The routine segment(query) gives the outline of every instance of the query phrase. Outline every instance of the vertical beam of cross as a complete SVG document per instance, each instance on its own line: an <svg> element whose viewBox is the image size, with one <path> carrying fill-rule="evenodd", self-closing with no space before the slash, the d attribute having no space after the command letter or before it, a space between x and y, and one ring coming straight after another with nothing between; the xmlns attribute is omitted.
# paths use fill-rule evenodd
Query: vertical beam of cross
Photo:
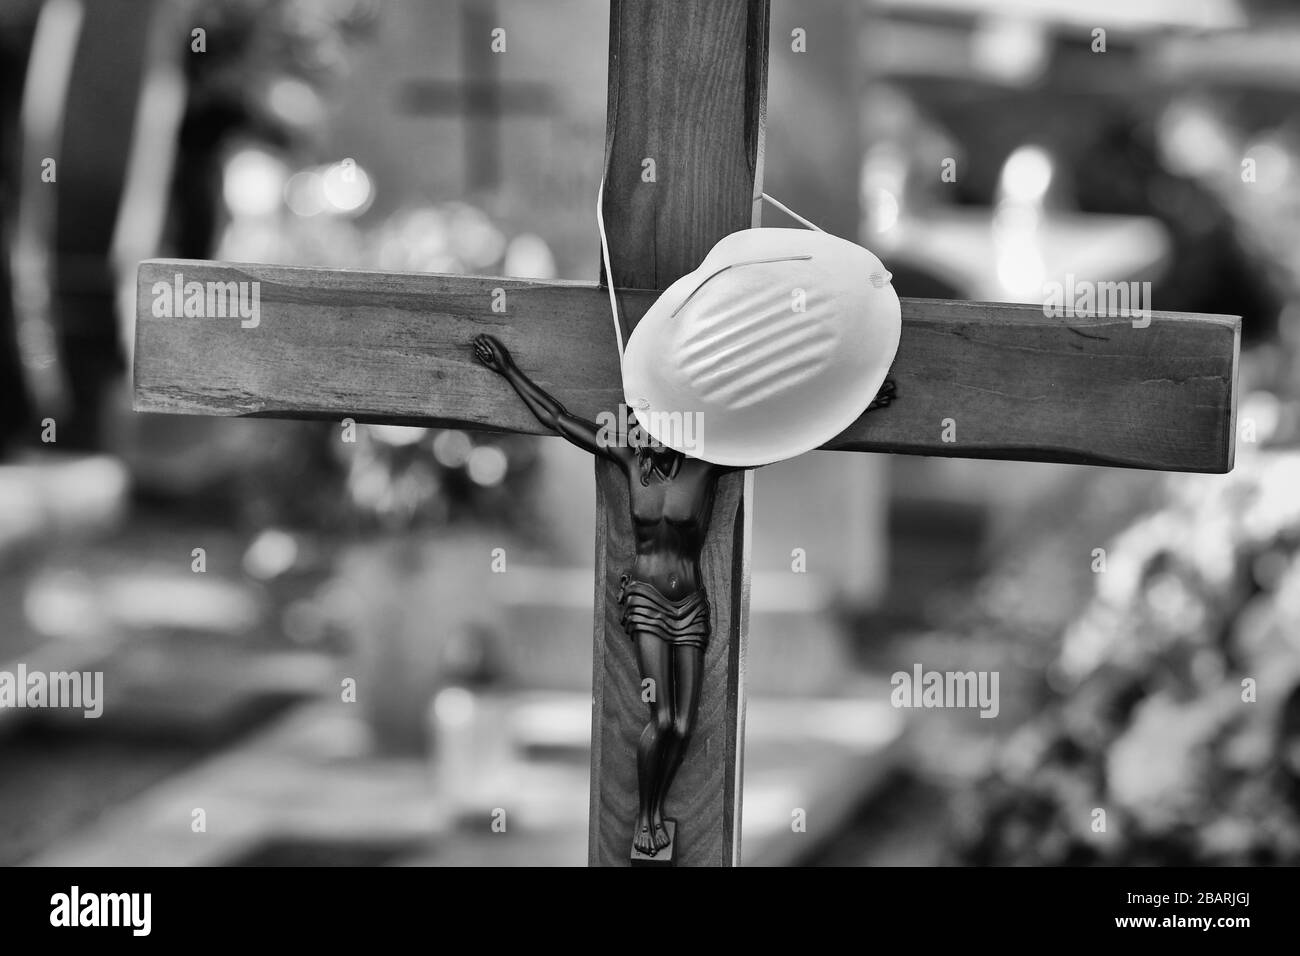
<svg viewBox="0 0 1300 956"><path fill-rule="evenodd" d="M615 288L663 289L696 266L723 236L758 223L758 197L761 192L769 10L768 0L715 0L706 4L680 0L611 0L604 211ZM743 734L743 659L748 610L748 542L753 476L748 471L720 481L703 559L704 584L713 610L712 635L706 655L702 698L689 750L666 801L665 815L677 821L675 865L738 865ZM626 480L614 465L598 460L592 759L589 861L592 865L627 865L636 810L636 743L648 715L632 645L620 627L616 586L633 553Z"/></svg>

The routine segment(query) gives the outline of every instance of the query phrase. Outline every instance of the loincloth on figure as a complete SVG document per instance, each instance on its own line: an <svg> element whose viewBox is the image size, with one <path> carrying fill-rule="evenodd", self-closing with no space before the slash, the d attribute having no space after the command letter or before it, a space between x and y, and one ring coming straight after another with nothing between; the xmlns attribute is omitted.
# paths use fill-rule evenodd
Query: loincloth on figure
<svg viewBox="0 0 1300 956"><path fill-rule="evenodd" d="M623 574L620 579L618 602L624 607L620 623L631 638L635 632L649 633L673 645L697 647L703 649L709 637L709 604L702 588L676 602L670 600L651 584L632 580L629 575Z"/></svg>

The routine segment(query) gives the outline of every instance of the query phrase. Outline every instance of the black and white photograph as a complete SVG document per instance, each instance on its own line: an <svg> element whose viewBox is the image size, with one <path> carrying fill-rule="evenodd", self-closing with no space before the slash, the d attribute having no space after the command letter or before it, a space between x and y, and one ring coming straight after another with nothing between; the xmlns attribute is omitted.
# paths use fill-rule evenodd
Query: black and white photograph
<svg viewBox="0 0 1300 956"><path fill-rule="evenodd" d="M1250 880L1300 864L1300 5L1274 0L2 0L0 30L0 864L40 905L0 909L2 926L194 940L168 888L231 885L265 867L339 871L338 895L365 892L357 869L564 868L735 868L868 869L885 920L891 880L933 871L966 900L1071 885L1070 921L1117 939L1167 928L1233 946L1267 924ZM439 878L409 872L392 880L417 895Z"/></svg>

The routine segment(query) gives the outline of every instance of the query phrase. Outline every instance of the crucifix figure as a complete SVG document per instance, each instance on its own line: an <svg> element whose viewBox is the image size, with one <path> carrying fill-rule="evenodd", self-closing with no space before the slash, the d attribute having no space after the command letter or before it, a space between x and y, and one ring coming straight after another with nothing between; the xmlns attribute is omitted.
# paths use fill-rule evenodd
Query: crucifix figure
<svg viewBox="0 0 1300 956"><path fill-rule="evenodd" d="M635 426L611 442L598 424L575 416L517 367L508 350L493 336L481 333L472 343L478 360L507 381L542 425L585 451L616 463L626 480L635 548L619 584L620 623L634 645L650 719L639 736L637 747L638 809L631 842L638 855L653 857L671 844L675 825L664 817L664 801L692 736L699 703L704 651L710 635L710 611L700 566L700 553L708 532L717 480L735 469L685 455L654 440ZM888 406L894 396L894 383L888 382L870 408Z"/></svg>
<svg viewBox="0 0 1300 956"><path fill-rule="evenodd" d="M637 853L652 857L672 842L663 813L664 799L690 742L699 701L704 650L710 635L709 607L699 563L700 552L708 531L717 479L729 469L682 454L647 437L627 435L616 441L605 440L597 423L574 416L517 367L505 346L485 333L474 340L475 355L484 365L503 376L542 425L586 451L615 463L626 478L635 546L628 568L620 577L621 623L634 646L651 716L637 742L638 807L632 842Z"/></svg>
<svg viewBox="0 0 1300 956"><path fill-rule="evenodd" d="M584 422L618 407L625 397L605 285L452 275L375 273L158 259L140 264L134 378L137 411L294 417L554 434L541 400L548 394ZM652 808L670 779L672 812L682 834L651 859L681 866L738 864L743 742L743 662L749 587L748 547L753 471L707 467L652 450L643 458L596 456L597 524L589 861L594 865L630 865L628 836L639 814L650 846L664 839ZM1153 312L1140 323L1125 315L1046 316L1041 305L902 299L901 338L891 374L903 398L883 413L865 414L823 447L838 450L1060 462L1223 473L1232 467L1239 318ZM607 276L625 325L633 328L665 288L698 266L719 239L759 224L768 46L768 0L611 0L604 210L611 261ZM675 689L686 699L690 745L659 752L658 773L639 774L646 720L641 673L668 670L668 641L646 642L651 668L641 667L623 622L647 620L648 594L629 599L628 556L671 606L697 592L702 605L681 610L681 633L694 639L707 595L708 640L673 643L682 664ZM476 358L470 342L485 332L514 357L527 406ZM257 322L203 309L204 292L248 287L261 305ZM185 289L186 310L154 309L153 288L170 289ZM693 538L667 546L654 535L684 530ZM685 526L659 525L656 514L688 519Z"/></svg>

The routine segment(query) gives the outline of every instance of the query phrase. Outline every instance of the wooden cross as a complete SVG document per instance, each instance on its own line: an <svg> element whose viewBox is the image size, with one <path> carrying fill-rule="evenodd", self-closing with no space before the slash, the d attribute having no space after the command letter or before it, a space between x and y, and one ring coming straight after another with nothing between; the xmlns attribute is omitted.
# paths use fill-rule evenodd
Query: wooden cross
<svg viewBox="0 0 1300 956"><path fill-rule="evenodd" d="M148 261L139 270L134 408L141 411L262 417L306 417L542 433L541 428L507 385L475 361L469 342L482 331L504 341L527 374L582 418L616 408L623 395L606 291L597 284L424 274L388 274L190 261ZM903 335L892 372L900 396L891 407L866 414L826 446L839 450L1064 462L1198 472L1226 472L1232 467L1239 318L1155 312L1146 326L1121 316L1048 317L1039 305L903 299ZM768 21L768 0L611 0L604 212L620 309L632 327L664 287L694 267L722 236L757 224L762 172ZM714 617L697 728L668 800L681 835L674 849L677 866L739 863L744 649L749 577L747 555L753 472L723 478L702 560ZM630 537L626 487L612 465L598 462L592 757L589 857L591 864L627 865L636 799L635 743L647 719L632 651L619 626L614 594ZM179 275L185 283L260 283L260 319L159 317L150 305ZM646 159L654 159L654 182L643 180Z"/></svg>

